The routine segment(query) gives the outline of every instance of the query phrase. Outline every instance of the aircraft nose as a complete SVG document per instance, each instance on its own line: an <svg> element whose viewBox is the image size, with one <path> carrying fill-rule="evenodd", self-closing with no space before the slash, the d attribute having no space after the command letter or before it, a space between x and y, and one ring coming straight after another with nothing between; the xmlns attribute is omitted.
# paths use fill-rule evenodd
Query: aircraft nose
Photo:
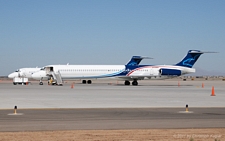
<svg viewBox="0 0 225 141"><path fill-rule="evenodd" d="M9 73L8 78L13 78L18 77L18 73L16 72L14 72L10 74Z"/></svg>

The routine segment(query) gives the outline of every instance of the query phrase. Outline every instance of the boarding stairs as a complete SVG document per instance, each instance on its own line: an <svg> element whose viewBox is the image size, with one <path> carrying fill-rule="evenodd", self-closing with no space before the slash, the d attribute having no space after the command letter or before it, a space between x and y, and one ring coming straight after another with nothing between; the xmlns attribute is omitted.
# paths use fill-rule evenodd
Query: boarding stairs
<svg viewBox="0 0 225 141"><path fill-rule="evenodd" d="M59 71L57 73L53 72L51 72L51 74L56 82L58 86L59 85L62 85L63 83L61 75Z"/></svg>

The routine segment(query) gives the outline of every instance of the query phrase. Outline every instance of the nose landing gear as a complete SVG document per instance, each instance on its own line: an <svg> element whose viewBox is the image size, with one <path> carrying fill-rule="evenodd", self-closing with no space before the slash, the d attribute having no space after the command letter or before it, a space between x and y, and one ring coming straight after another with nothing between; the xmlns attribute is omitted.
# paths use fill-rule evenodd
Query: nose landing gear
<svg viewBox="0 0 225 141"><path fill-rule="evenodd" d="M39 85L43 85L43 83L40 79Z"/></svg>
<svg viewBox="0 0 225 141"><path fill-rule="evenodd" d="M44 78L41 78L39 84L39 85L43 85L42 79Z"/></svg>

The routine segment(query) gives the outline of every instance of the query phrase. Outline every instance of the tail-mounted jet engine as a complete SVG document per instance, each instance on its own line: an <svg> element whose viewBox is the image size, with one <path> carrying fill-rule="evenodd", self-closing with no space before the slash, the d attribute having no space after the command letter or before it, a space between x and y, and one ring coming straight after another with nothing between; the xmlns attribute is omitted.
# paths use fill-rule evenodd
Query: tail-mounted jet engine
<svg viewBox="0 0 225 141"><path fill-rule="evenodd" d="M161 69L160 68L159 73L162 75L167 75L180 76L182 74L181 70L173 69L163 69L165 68Z"/></svg>

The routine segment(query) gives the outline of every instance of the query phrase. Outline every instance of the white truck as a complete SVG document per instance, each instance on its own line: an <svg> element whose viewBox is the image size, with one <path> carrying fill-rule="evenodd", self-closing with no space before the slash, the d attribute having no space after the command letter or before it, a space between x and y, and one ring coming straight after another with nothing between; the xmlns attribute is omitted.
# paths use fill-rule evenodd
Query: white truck
<svg viewBox="0 0 225 141"><path fill-rule="evenodd" d="M13 84L15 85L19 84L26 85L28 82L28 78L22 77L14 77L13 80Z"/></svg>

